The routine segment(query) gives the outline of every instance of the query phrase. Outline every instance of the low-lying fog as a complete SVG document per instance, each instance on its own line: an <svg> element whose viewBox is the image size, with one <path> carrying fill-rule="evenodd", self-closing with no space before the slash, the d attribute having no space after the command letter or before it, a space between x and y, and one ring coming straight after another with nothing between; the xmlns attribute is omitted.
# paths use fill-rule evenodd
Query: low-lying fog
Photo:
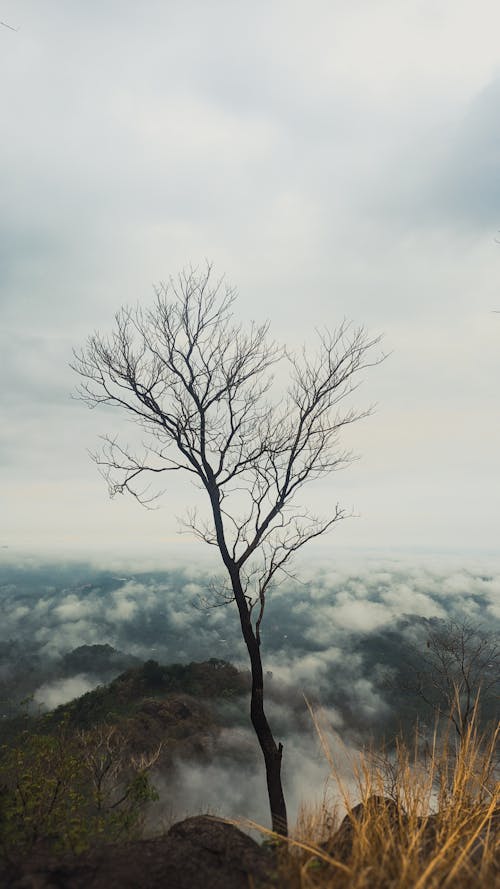
<svg viewBox="0 0 500 889"><path fill-rule="evenodd" d="M410 722L416 705L411 695L403 696L392 681L433 620L470 620L494 632L500 631L500 563L491 559L464 566L432 560L416 562L403 558L382 561L373 557L339 569L321 562L302 569L297 580L287 579L269 595L263 626L263 660L267 677L268 711L276 736L285 743L284 779L292 817L302 799L321 798L328 770L302 696L323 707L323 719L353 751L367 730L380 734L397 730L398 722ZM0 633L0 678L4 713L9 716L16 699L29 692L42 707L52 708L112 678L135 661L153 659L166 663L221 658L247 670L246 652L240 638L236 609L232 606L206 608L204 604L211 578L201 566L147 573L98 569L89 563L15 565L4 556L0 587L3 617ZM244 816L267 822L267 798L259 760L254 760L255 742L251 727L228 727L221 743L231 754L202 767L194 763L182 762L168 788L161 783L163 815L167 818L206 809L230 816ZM118 651L113 662L80 665L77 655L68 656L76 647L106 643ZM346 754L339 741L334 741L339 762ZM247 750L249 763L242 775Z"/></svg>

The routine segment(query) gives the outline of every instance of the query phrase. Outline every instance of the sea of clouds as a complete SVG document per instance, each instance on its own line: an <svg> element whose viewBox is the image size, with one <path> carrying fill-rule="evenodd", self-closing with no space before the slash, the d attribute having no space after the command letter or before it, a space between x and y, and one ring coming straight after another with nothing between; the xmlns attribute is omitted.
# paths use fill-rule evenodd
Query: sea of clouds
<svg viewBox="0 0 500 889"><path fill-rule="evenodd" d="M298 811L301 799L321 799L329 773L304 698L322 709L322 719L339 756L355 752L364 728L389 725L401 703L385 680L404 658L407 648L421 639L426 619L470 620L490 630L500 631L500 560L400 556L388 558L359 556L332 563L327 559L301 564L295 579L287 578L270 593L263 624L262 648L270 716L275 734L285 742L284 778L292 816ZM84 693L109 678L91 672L60 676L51 674L50 667L67 652L82 645L106 643L141 660L153 659L166 663L222 658L246 670L248 664L234 605L206 607L216 576L200 564L150 571L80 562L52 563L34 560L16 565L3 554L0 590L3 618L0 634L0 677L6 690L18 674L31 670L34 701L49 709ZM162 819L207 809L231 816L245 815L259 821L267 818L267 800L260 762L255 755L255 740L250 726L229 725L220 741L219 752L230 751L207 766L181 760L168 788L162 785ZM251 751L243 768L238 752Z"/></svg>

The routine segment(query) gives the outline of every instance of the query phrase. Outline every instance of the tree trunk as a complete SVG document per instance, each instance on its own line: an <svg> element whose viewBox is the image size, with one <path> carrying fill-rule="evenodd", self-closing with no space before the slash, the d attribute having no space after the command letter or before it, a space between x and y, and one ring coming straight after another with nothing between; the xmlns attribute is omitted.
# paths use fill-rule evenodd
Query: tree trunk
<svg viewBox="0 0 500 889"><path fill-rule="evenodd" d="M272 830L284 836L288 834L287 814L281 779L281 769L283 745L275 741L264 711L264 696L263 673L259 642L252 626L246 601L238 574L230 573L234 593L239 612L242 632L250 658L252 681L250 715L263 755L265 764L268 793L272 822Z"/></svg>

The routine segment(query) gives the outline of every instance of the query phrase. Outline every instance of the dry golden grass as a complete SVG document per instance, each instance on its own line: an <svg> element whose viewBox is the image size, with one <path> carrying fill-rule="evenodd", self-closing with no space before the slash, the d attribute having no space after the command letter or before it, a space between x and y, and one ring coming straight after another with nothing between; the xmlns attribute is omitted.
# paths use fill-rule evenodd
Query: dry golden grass
<svg viewBox="0 0 500 889"><path fill-rule="evenodd" d="M347 814L344 819L338 814L332 818L332 809L325 802L315 809L303 807L291 837L284 842L268 831L261 831L277 843L277 869L273 885L290 889L435 889L492 889L500 886L500 787L497 756L498 728L487 736L480 735L474 718L460 743L449 731L444 737L437 732L425 753L417 736L413 751L401 741L391 756L369 752L351 758L355 790L354 795L337 770L324 732L317 718L313 716L330 769L337 797Z"/></svg>

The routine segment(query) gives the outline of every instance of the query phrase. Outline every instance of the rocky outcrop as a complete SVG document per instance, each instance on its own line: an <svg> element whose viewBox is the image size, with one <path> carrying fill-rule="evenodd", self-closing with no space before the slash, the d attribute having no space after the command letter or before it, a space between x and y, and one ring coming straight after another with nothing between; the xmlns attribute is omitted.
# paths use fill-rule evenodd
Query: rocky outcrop
<svg viewBox="0 0 500 889"><path fill-rule="evenodd" d="M394 800L380 795L373 795L364 802L354 806L344 818L339 828L321 847L327 854L342 862L347 862L351 856L354 840L360 823L368 819L376 823L376 815L382 816L380 822L383 830L389 831L396 840L404 842L404 836L409 826L409 819ZM480 865L486 841L497 845L500 838L500 808L492 812L477 810L476 815L477 831L472 830L471 841L467 848L467 859L474 865ZM439 821L439 813L417 818L417 827L420 833L420 848L423 854L430 853L438 841ZM500 847L498 851L500 868Z"/></svg>
<svg viewBox="0 0 500 889"><path fill-rule="evenodd" d="M11 868L0 875L0 885L9 889L114 889L205 889L246 889L270 884L274 861L272 853L234 826L214 817L197 815L176 824L163 836L151 839L103 847L77 856L54 860L41 855Z"/></svg>
<svg viewBox="0 0 500 889"><path fill-rule="evenodd" d="M343 820L340 826L332 836L325 842L321 844L321 848L331 856L341 861L347 861L351 855L353 843L357 828L357 823L361 822L376 810L384 813L384 823L389 825L392 830L398 830L400 815L398 805L391 799L377 795L373 795L364 803L360 803L353 807Z"/></svg>

